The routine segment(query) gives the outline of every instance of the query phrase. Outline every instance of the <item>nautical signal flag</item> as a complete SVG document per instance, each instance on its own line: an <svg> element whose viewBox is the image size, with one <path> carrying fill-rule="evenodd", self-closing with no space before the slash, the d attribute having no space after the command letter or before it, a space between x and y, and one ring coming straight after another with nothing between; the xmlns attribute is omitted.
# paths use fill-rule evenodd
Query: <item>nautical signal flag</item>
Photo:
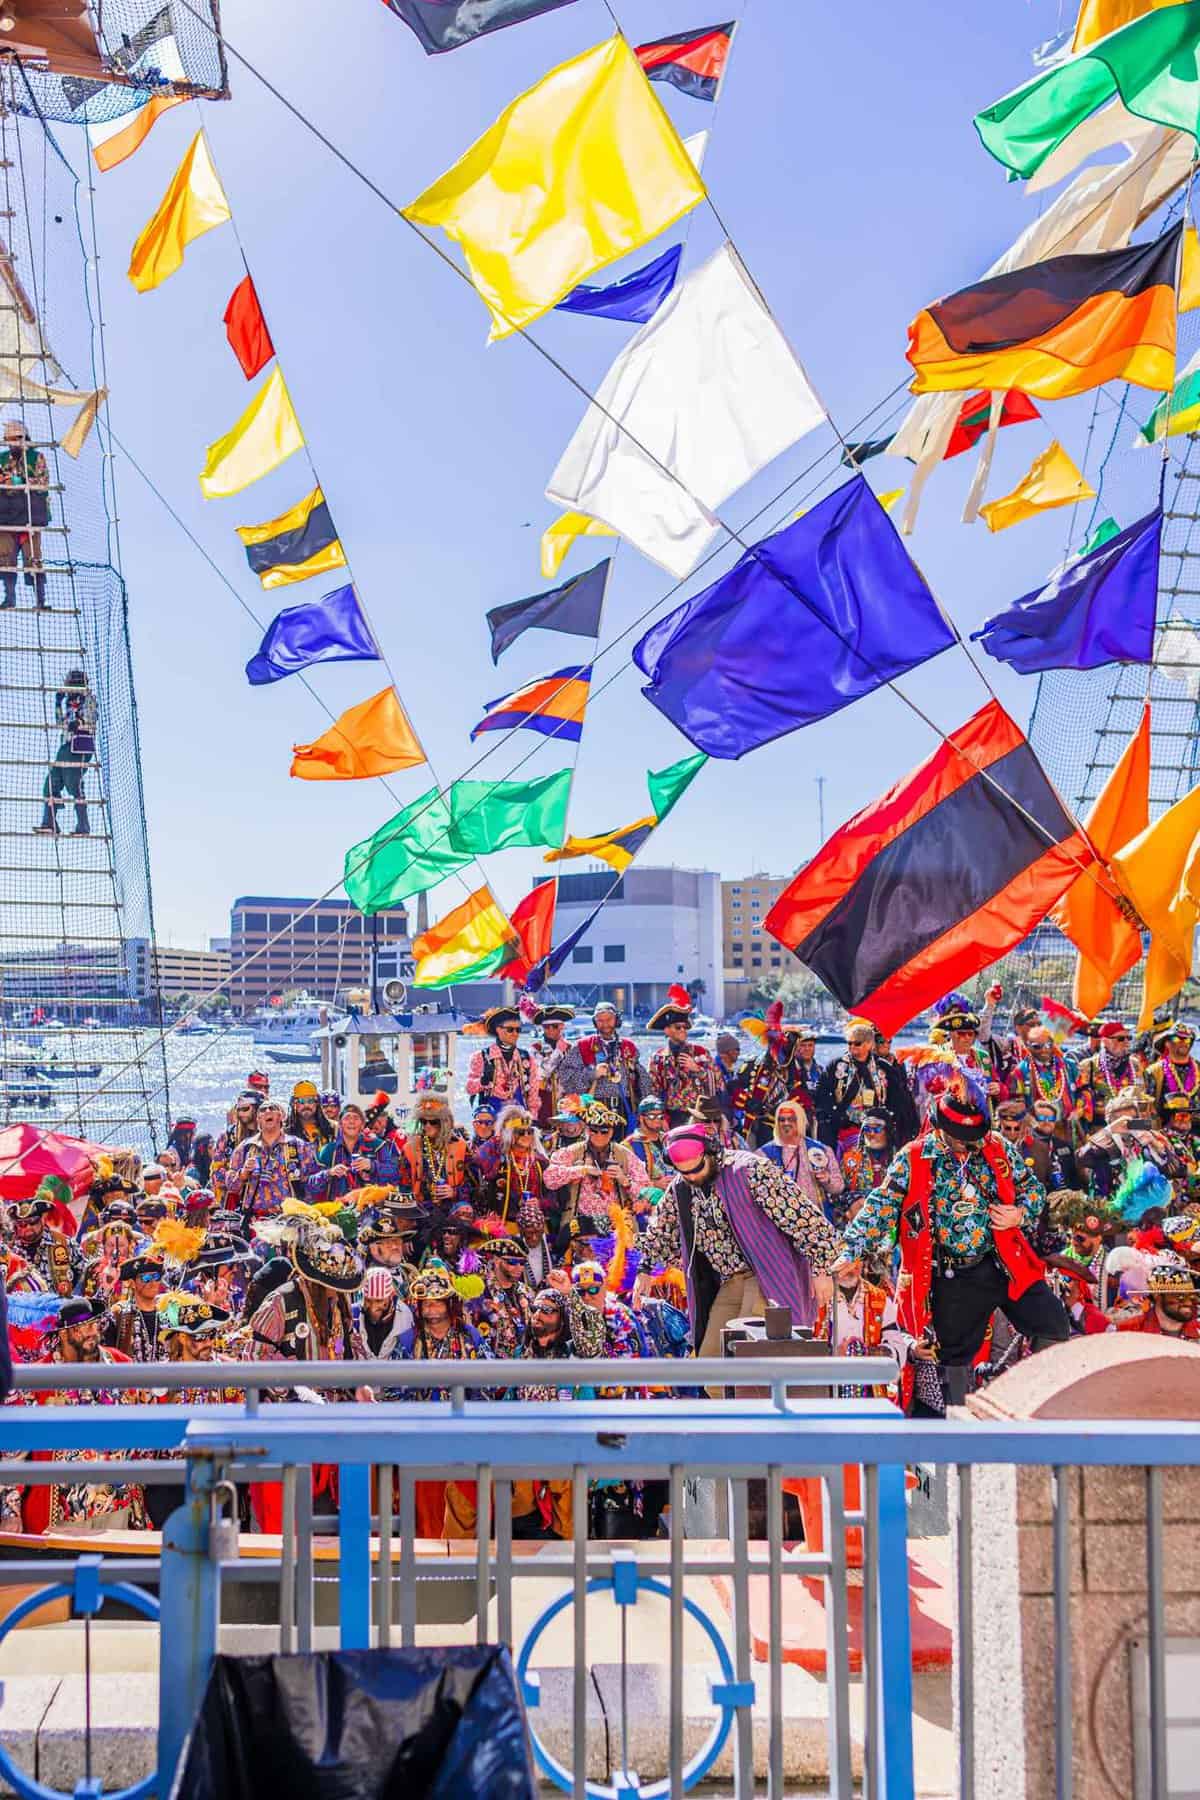
<svg viewBox="0 0 1200 1800"><path fill-rule="evenodd" d="M992 394L986 391L971 395L964 401L955 423L942 459L948 460L973 448L988 431L991 416ZM1031 399L1023 392L1013 391L1005 394L997 424L999 428L1039 418L1041 414Z"/></svg>
<svg viewBox="0 0 1200 1800"><path fill-rule="evenodd" d="M597 520L575 511L562 513L543 533L540 546L540 568L544 578L551 579L558 571L573 544L581 537L613 537L617 535L612 528Z"/></svg>
<svg viewBox="0 0 1200 1800"><path fill-rule="evenodd" d="M449 791L450 831L455 848L481 856L512 847L530 847L561 843L566 827L572 772L566 768L546 776L522 780L478 781L466 779L453 783Z"/></svg>
<svg viewBox="0 0 1200 1800"><path fill-rule="evenodd" d="M650 80L666 82L694 98L710 102L716 100L732 41L734 21L675 34L637 46L634 53Z"/></svg>
<svg viewBox="0 0 1200 1800"><path fill-rule="evenodd" d="M283 464L305 441L278 363L231 430L208 447L199 485L206 498L232 496Z"/></svg>
<svg viewBox="0 0 1200 1800"><path fill-rule="evenodd" d="M419 987L441 987L483 978L498 971L520 945L513 925L486 885L471 893L466 900L412 941L415 968L412 985Z"/></svg>
<svg viewBox="0 0 1200 1800"><path fill-rule="evenodd" d="M1151 389L1169 390L1174 378L1176 335L1176 278L1181 246L1181 227L1176 225L1151 242L1109 251L1063 255L978 282L922 311L909 328L908 359L916 372L911 388L916 394L969 388L1014 389L1048 400L1076 395L1118 378Z"/></svg>
<svg viewBox="0 0 1200 1800"><path fill-rule="evenodd" d="M568 667L534 679L512 693L486 703L486 713L470 734L472 742L483 732L519 728L528 729L569 742L580 742L591 676L591 665Z"/></svg>
<svg viewBox="0 0 1200 1800"><path fill-rule="evenodd" d="M555 309L643 324L650 319L675 285L682 255L682 245L675 245L641 268L606 286L579 286L557 303Z"/></svg>
<svg viewBox="0 0 1200 1800"><path fill-rule="evenodd" d="M686 756L663 770L647 772L647 783L651 806L650 812L628 825L588 837L570 837L557 848L547 853L543 860L550 862L592 856L605 862L619 874L630 866L653 830L664 821L708 759L704 753Z"/></svg>
<svg viewBox="0 0 1200 1800"><path fill-rule="evenodd" d="M347 585L317 600L289 607L280 612L267 629L257 654L246 665L246 676L251 685L268 685L314 664L333 661L378 661L380 654L362 614L353 586Z"/></svg>
<svg viewBox="0 0 1200 1800"><path fill-rule="evenodd" d="M1192 433L1200 429L1200 352L1197 352L1181 372L1170 394L1159 400L1138 435L1147 443L1154 443L1166 437Z"/></svg>
<svg viewBox="0 0 1200 1800"><path fill-rule="evenodd" d="M1200 787L1196 787L1112 855L1112 870L1150 935L1143 977L1143 994L1137 1029L1149 1029L1158 1007L1175 996L1191 975L1197 926L1200 921Z"/></svg>
<svg viewBox="0 0 1200 1800"><path fill-rule="evenodd" d="M266 365L275 353L273 345L251 276L247 274L232 293L224 315L227 338L247 380L253 379Z"/></svg>
<svg viewBox="0 0 1200 1800"><path fill-rule="evenodd" d="M492 315L491 339L507 336L542 315L596 270L653 239L705 198L705 187L665 111L650 90L632 50L620 33L551 71L507 107L494 124L451 169L402 212L414 224L439 226L461 245L473 283Z"/></svg>
<svg viewBox="0 0 1200 1800"><path fill-rule="evenodd" d="M1149 663L1153 660L1162 513L1158 509L1058 570L1046 585L1022 597L972 635L989 654L1024 674L1056 669L1086 670L1114 662Z"/></svg>
<svg viewBox="0 0 1200 1800"><path fill-rule="evenodd" d="M570 4L573 0L383 0L389 9L408 25L428 55L447 52L491 32L526 21Z"/></svg>
<svg viewBox="0 0 1200 1800"><path fill-rule="evenodd" d="M514 957L497 971L498 978L525 983L533 969L551 953L557 894L557 878L539 880L537 884L521 901L510 915L512 925L518 936L518 949Z"/></svg>
<svg viewBox="0 0 1200 1800"><path fill-rule="evenodd" d="M1030 177L1067 136L1110 97L1117 96L1136 117L1197 137L1200 126L1200 0L1154 9L1036 76L976 116L974 121L985 149L1020 178Z"/></svg>
<svg viewBox="0 0 1200 1800"><path fill-rule="evenodd" d="M751 546L725 575L656 624L634 647L633 661L650 680L642 693L697 747L718 758L736 758L788 732L828 716L956 643L955 635L866 480L859 474L783 529Z"/></svg>
<svg viewBox="0 0 1200 1800"><path fill-rule="evenodd" d="M345 858L343 885L352 903L364 914L374 914L430 887L474 861L474 853L458 849L452 839L449 800L436 786L414 800L368 838L351 847Z"/></svg>
<svg viewBox="0 0 1200 1800"><path fill-rule="evenodd" d="M538 628L566 634L594 637L599 633L611 558L551 590L491 609L486 616L491 635L491 647L493 663L529 629Z"/></svg>
<svg viewBox="0 0 1200 1800"><path fill-rule="evenodd" d="M167 93L152 95L132 113L126 113L114 119L88 124L87 135L93 157L99 172L107 172L131 156L145 140L159 117L168 110L184 103L186 95Z"/></svg>
<svg viewBox="0 0 1200 1800"><path fill-rule="evenodd" d="M1178 0L1081 0L1071 48L1073 54L1158 7L1175 4Z"/></svg>
<svg viewBox="0 0 1200 1800"><path fill-rule="evenodd" d="M314 742L294 746L290 776L306 780L358 780L386 775L425 763L426 757L394 690L390 687L348 709Z"/></svg>
<svg viewBox="0 0 1200 1800"><path fill-rule="evenodd" d="M1040 513L1076 503L1084 498L1094 498L1096 493L1061 445L1056 440L1035 458L1029 470L1011 493L980 508L980 515L992 532L1006 529Z"/></svg>
<svg viewBox="0 0 1200 1800"><path fill-rule="evenodd" d="M156 211L134 244L128 274L138 292L153 290L182 266L187 245L232 216L220 179L213 164L203 129L196 133Z"/></svg>
<svg viewBox="0 0 1200 1800"><path fill-rule="evenodd" d="M289 585L344 566L346 560L321 490L318 486L285 513L261 524L234 528L246 550L247 562L266 590Z"/></svg>
<svg viewBox="0 0 1200 1800"><path fill-rule="evenodd" d="M889 1036L942 995L1000 958L1030 932L1070 884L1095 859L1085 836L1066 812L1022 733L997 702L990 702L895 787L844 825L781 894L765 920L766 929L811 969L849 1011L863 1015Z"/></svg>
<svg viewBox="0 0 1200 1800"><path fill-rule="evenodd" d="M1049 915L1079 951L1073 978L1073 1005L1088 1019L1098 1018L1107 1006L1116 983L1138 963L1142 953L1141 935L1127 907L1088 871L1076 878ZM1084 829L1098 857L1106 863L1148 827L1151 762L1151 708L1147 701L1138 726L1084 820Z"/></svg>

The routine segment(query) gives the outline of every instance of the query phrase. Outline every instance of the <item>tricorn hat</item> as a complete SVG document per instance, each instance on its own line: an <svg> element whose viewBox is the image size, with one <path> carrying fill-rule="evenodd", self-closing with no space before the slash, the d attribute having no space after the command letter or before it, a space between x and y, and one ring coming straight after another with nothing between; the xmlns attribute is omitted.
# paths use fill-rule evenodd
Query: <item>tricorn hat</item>
<svg viewBox="0 0 1200 1800"><path fill-rule="evenodd" d="M690 1023L694 1008L691 997L682 986L676 984L669 987L667 1001L655 1011L647 1022L646 1031L662 1030L673 1024Z"/></svg>
<svg viewBox="0 0 1200 1800"><path fill-rule="evenodd" d="M521 1025L521 1014L515 1006L498 1005L487 1010L482 1017L482 1024L486 1032L494 1036L502 1025L512 1024Z"/></svg>

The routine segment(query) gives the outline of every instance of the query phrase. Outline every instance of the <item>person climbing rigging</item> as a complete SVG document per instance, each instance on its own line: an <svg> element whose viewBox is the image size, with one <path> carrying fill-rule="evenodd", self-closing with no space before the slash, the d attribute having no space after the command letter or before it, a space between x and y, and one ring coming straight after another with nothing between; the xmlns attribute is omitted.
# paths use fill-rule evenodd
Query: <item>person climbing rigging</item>
<svg viewBox="0 0 1200 1800"><path fill-rule="evenodd" d="M77 668L69 671L55 695L54 716L61 733L61 739L49 768L44 786L43 818L33 829L36 834L58 834L58 810L66 798L74 801L76 818L75 835L88 835L91 831L83 784L87 767L95 755L97 718L96 702L85 672Z"/></svg>

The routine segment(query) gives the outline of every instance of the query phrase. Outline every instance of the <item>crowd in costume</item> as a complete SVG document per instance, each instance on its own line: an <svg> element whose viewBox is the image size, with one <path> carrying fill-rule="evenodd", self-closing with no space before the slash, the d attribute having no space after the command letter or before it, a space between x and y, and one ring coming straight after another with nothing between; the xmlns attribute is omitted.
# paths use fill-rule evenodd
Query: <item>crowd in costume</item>
<svg viewBox="0 0 1200 1800"><path fill-rule="evenodd" d="M570 1005L495 1007L483 1019L460 1110L436 1089L419 1093L409 1119L397 1119L384 1092L363 1107L299 1081L284 1102L257 1071L233 1099L217 1141L179 1120L159 1161L120 1172L100 1157L84 1193L51 1176L1 1212L12 1353L17 1363L229 1363L232 1397L240 1361L279 1364L270 1397L343 1404L355 1391L290 1383L288 1363L596 1360L593 1394L613 1392L602 1365L616 1358L720 1356L724 1326L776 1304L840 1355L889 1355L896 1373L883 1389L910 1413L934 1417L1013 1361L1077 1334L1140 1331L1200 1344L1200 1076L1191 1028L1169 1021L1138 1042L1119 1020L1089 1022L1061 1042L1035 1008L1018 1009L1002 1031L997 988L978 1011L960 994L935 1007L927 1042L898 1050L863 1019L848 1021L843 1050L820 1062L817 1032L772 1009L711 1049L694 1039L690 996L674 987L647 1027L661 1042L646 1057L610 1003L577 1023ZM105 1488L72 1467L61 1485L0 1490L4 1530L157 1522L154 1488ZM588 1497L589 1529L599 1534L653 1529L661 1503L652 1483L597 1487ZM474 1531L477 1499L469 1483L419 1483L420 1532L461 1537ZM524 1536L570 1534L570 1483L533 1481L514 1496L514 1528ZM485 1398L554 1401L568 1391L541 1365L524 1381L482 1389ZM249 1494L250 1523L278 1530L280 1491L260 1483ZM178 1385L151 1394L199 1406L214 1397L180 1369ZM71 1405L71 1393L31 1388L12 1403ZM97 1397L114 1406L147 1396L112 1387Z"/></svg>

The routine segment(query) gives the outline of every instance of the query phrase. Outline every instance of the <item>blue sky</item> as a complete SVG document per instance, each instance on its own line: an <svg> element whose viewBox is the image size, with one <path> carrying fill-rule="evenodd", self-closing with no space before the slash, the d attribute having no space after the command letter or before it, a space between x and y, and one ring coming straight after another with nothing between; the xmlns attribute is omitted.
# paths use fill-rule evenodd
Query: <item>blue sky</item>
<svg viewBox="0 0 1200 1800"><path fill-rule="evenodd" d="M554 513L542 489L583 409L577 392L519 340L487 348L484 306L235 61L232 103L203 108L205 124L317 469L402 696L443 783L477 758L467 736L486 699L586 652L584 641L532 633L491 668L485 610L539 589L538 537ZM923 304L976 278L1030 217L1033 205L977 145L971 114L1030 74L1030 50L1062 25L1058 0L947 7L939 0L829 7L789 0L748 0L718 109L659 88L682 133L714 128L704 174L726 226L843 431L905 377L905 326ZM345 849L429 785L426 770L392 777L396 800L379 785L290 781L290 744L316 736L328 721L295 679L252 691L241 673L259 632L127 466L118 465L123 548L130 595L157 920L163 940L195 945L224 930L236 893L319 894L337 882ZM204 502L196 481L206 445L231 425L250 393L225 342L221 314L242 270L234 231L218 229L189 249L185 268L156 292L139 297L123 275L132 241L158 201L197 123L192 106L165 116L137 157L97 181L113 424L250 606L268 620L276 605L249 574L232 527L273 517L311 485L300 456L235 500ZM223 0L227 36L400 204L451 163L521 88L612 29L601 0L589 0L434 59L378 0ZM818 847L815 776L824 775L829 830L935 747L931 733L887 691L737 763L711 764L652 844L653 861L790 874ZM1087 523L1061 512L997 537L957 522L975 458L965 456L934 475L910 550L964 633L1043 577ZM631 667L591 709L572 799L571 829L597 832L645 811L644 774L690 749L644 699ZM554 314L535 333L593 389L633 327ZM958 725L988 697L964 655L952 650L903 684L945 730ZM669 577L624 546L611 581L603 638L614 637L670 587ZM729 16L696 0L613 0L627 35L636 42ZM800 441L724 509L738 527L834 441L826 429ZM524 732L494 751L479 775L548 773L571 753ZM346 665L315 671L312 682L334 714L384 685L377 667ZM1001 434L990 493L1004 494L1050 437L1039 423ZM502 901L513 905L541 865L537 851L491 857L487 870ZM1055 434L1081 459L1091 408L1081 401L1049 409ZM691 222L685 269L712 252L723 234L706 207ZM995 689L1024 723L1034 685L990 664ZM902 485L908 465L881 458L867 472L879 491ZM597 684L627 657L628 643L598 664ZM448 883L433 904L447 910L464 891ZM828 455L791 504L835 464ZM564 572L589 566L583 545Z"/></svg>

